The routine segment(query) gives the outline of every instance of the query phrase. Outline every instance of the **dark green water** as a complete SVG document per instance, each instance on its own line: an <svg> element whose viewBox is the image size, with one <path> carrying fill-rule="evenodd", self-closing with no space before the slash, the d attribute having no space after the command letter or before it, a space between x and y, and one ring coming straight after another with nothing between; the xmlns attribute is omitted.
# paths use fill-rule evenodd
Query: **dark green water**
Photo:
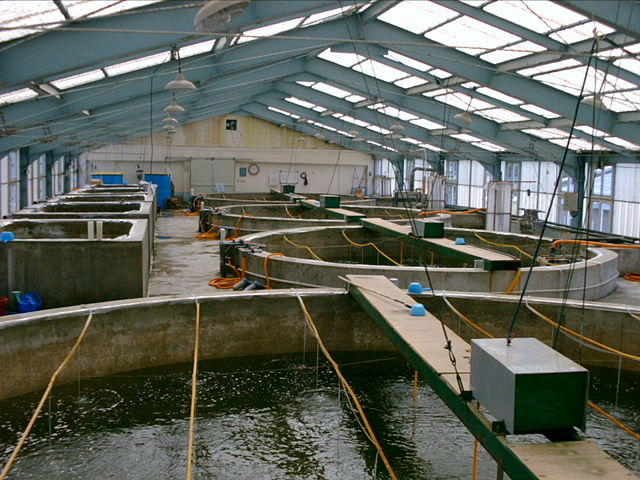
<svg viewBox="0 0 640 480"><path fill-rule="evenodd" d="M388 479L387 473L352 415L337 379L324 361L316 368L315 354L307 354L305 367L300 356L260 357L201 362L200 366L194 479ZM191 365L184 364L82 381L56 389L13 469L10 478L23 479L185 479L190 391ZM396 472L400 479L470 479L473 438L429 388L421 385L417 402L412 399L413 372L401 359L382 354L337 356ZM623 373L617 408L613 405L616 387L615 372L595 372L592 398L613 412L635 430L640 431L639 376ZM0 403L0 455L4 465L41 395L31 394ZM636 473L640 473L639 443L611 426L608 422L590 413L588 436ZM484 451L480 457L480 479L495 479L495 464Z"/></svg>

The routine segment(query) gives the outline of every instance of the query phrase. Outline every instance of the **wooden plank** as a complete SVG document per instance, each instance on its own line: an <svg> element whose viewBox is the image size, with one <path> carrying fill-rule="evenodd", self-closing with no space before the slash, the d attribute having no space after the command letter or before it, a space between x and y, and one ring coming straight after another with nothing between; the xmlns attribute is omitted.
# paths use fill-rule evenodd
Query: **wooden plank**
<svg viewBox="0 0 640 480"><path fill-rule="evenodd" d="M597 446L585 440L565 442L554 442L542 444L512 444L511 448L537 476L546 480L564 480L569 479L592 480L628 480L637 477L626 469Z"/></svg>
<svg viewBox="0 0 640 480"><path fill-rule="evenodd" d="M393 223L379 218L368 218L361 220L363 227L393 236L402 237L406 237L407 241L411 242L417 245L437 252L442 255L454 258L468 263L472 263L476 260L482 260L484 269L489 270L517 270L521 264L520 260L510 255L484 248L470 245L456 245L455 241L445 238L428 238L416 237L411 235L411 227L399 225Z"/></svg>
<svg viewBox="0 0 640 480"><path fill-rule="evenodd" d="M300 201L300 205L309 208L313 209L332 217L337 218L348 221L357 221L367 216L366 215L358 212L356 212L341 208L329 208L321 207L318 201L312 200L304 200Z"/></svg>

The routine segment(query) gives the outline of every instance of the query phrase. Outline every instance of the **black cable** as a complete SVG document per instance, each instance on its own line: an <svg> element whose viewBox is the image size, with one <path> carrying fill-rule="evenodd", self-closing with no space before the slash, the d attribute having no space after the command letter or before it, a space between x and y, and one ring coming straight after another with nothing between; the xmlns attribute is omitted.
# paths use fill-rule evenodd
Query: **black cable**
<svg viewBox="0 0 640 480"><path fill-rule="evenodd" d="M507 345L511 344L512 336L516 321L521 308L528 284L533 272L542 243L544 234L550 215L554 201L557 195L558 188L561 182L562 175L568 154L570 144L577 121L577 116L580 106L588 76L589 69L597 46L597 39L594 39L590 52L585 74L577 100L567 142L560 165L559 172L554 187L549 206L547 210L530 267L510 324L507 335Z"/></svg>

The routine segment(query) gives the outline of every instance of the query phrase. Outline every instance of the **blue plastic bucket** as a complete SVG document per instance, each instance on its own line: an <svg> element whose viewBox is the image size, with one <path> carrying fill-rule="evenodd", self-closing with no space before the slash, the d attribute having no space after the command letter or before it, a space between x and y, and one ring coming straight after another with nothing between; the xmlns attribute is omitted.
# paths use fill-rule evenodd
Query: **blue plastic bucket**
<svg viewBox="0 0 640 480"><path fill-rule="evenodd" d="M18 301L18 311L21 313L32 312L40 309L41 303L42 303L40 295L36 292L29 292L20 296L20 298Z"/></svg>

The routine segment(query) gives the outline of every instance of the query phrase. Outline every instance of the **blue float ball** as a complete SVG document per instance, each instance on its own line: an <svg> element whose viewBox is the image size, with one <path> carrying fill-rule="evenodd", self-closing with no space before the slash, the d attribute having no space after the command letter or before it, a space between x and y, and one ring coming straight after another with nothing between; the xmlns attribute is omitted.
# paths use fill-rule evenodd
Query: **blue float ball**
<svg viewBox="0 0 640 480"><path fill-rule="evenodd" d="M411 307L410 311L410 315L415 316L424 316L426 315L426 311L424 305L420 303L416 303Z"/></svg>

